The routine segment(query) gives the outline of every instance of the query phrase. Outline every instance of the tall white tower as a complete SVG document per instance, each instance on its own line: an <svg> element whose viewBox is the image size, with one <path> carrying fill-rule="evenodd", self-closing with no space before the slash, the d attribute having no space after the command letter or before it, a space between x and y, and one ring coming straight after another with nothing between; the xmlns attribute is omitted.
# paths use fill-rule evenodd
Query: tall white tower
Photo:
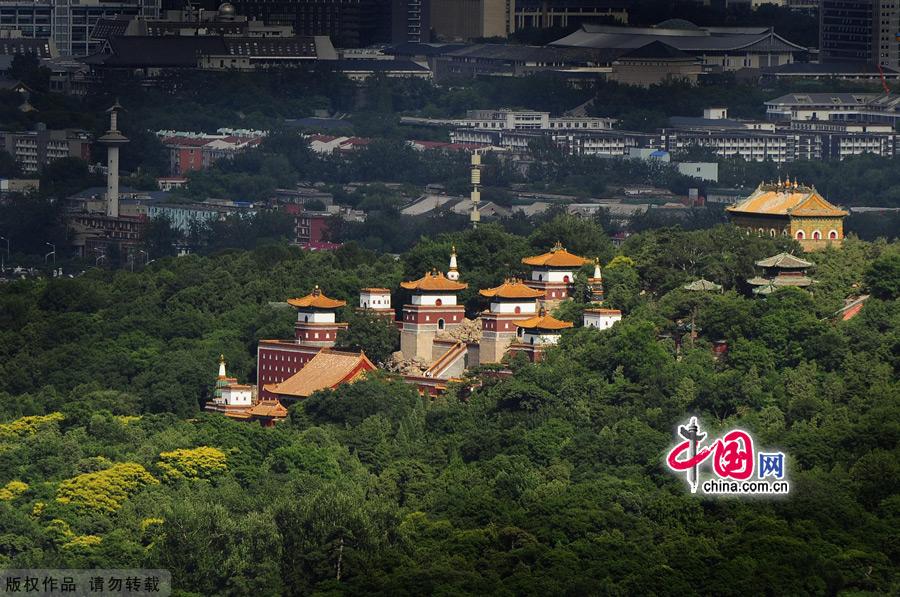
<svg viewBox="0 0 900 597"><path fill-rule="evenodd" d="M480 220L479 205L480 201L481 172L482 166L480 153L474 152L471 157L471 177L472 189L471 194L472 210L470 214L470 219L474 229Z"/></svg>
<svg viewBox="0 0 900 597"><path fill-rule="evenodd" d="M129 141L117 128L118 113L123 110L122 106L117 102L106 111L110 116L110 127L106 134L99 138L98 142L107 147L107 164L108 168L106 197L107 211L107 217L119 217L119 147Z"/></svg>

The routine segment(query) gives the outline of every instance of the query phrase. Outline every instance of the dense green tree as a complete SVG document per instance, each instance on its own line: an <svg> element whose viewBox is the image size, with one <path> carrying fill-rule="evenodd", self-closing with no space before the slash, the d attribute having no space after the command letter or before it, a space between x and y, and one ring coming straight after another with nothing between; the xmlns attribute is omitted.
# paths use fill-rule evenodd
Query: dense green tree
<svg viewBox="0 0 900 597"><path fill-rule="evenodd" d="M389 316L369 311L350 313L346 320L350 327L338 331L336 347L341 349L365 352L369 359L376 363L384 363L388 361L392 353L399 348L399 332L393 321L394 315L392 311Z"/></svg>

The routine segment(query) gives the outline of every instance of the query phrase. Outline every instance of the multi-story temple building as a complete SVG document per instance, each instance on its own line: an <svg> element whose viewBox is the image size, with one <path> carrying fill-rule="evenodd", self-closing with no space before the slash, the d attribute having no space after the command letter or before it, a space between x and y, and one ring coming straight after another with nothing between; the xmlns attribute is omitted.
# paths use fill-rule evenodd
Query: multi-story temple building
<svg viewBox="0 0 900 597"><path fill-rule="evenodd" d="M765 296L785 287L807 288L815 282L807 275L807 270L815 265L811 262L801 259L787 253L781 253L775 256L755 262L756 266L763 269L763 274L746 281L753 287L752 293L757 296Z"/></svg>
<svg viewBox="0 0 900 597"><path fill-rule="evenodd" d="M829 245L840 246L844 237L843 228L843 218L847 216L848 212L830 203L815 188L788 181L779 181L775 183L763 183L746 199L726 208L730 220L737 226L746 229L747 234L756 234L760 236L789 236L797 240L806 252L821 249Z"/></svg>

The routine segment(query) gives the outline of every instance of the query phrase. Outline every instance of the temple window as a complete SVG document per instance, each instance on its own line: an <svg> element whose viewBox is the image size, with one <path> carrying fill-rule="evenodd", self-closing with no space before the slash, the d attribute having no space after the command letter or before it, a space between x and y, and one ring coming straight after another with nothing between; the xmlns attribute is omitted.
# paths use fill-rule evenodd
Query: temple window
<svg viewBox="0 0 900 597"><path fill-rule="evenodd" d="M565 283L569 283L570 281L570 279L568 275L565 275L563 279L564 284Z"/></svg>
<svg viewBox="0 0 900 597"><path fill-rule="evenodd" d="M805 238L805 234L803 230L798 230L796 233L796 239L798 240L802 240Z"/></svg>
<svg viewBox="0 0 900 597"><path fill-rule="evenodd" d="M521 312L521 308L520 306L516 306L514 310L515 315L516 314L520 314Z"/></svg>
<svg viewBox="0 0 900 597"><path fill-rule="evenodd" d="M774 237L773 238L776 236L776 232L775 229L770 229L769 234L770 232L770 237Z"/></svg>
<svg viewBox="0 0 900 597"><path fill-rule="evenodd" d="M835 240L838 239L838 232L835 230L831 230L829 233L829 239Z"/></svg>
<svg viewBox="0 0 900 597"><path fill-rule="evenodd" d="M445 329L445 320L441 318L441 319L438 320L437 325L439 330L441 330Z"/></svg>
<svg viewBox="0 0 900 597"><path fill-rule="evenodd" d="M437 306L441 306L442 304L442 299L438 298L437 300L436 298L435 305Z"/></svg>
<svg viewBox="0 0 900 597"><path fill-rule="evenodd" d="M813 240L820 240L821 238L821 233L819 230L815 230L812 235Z"/></svg>

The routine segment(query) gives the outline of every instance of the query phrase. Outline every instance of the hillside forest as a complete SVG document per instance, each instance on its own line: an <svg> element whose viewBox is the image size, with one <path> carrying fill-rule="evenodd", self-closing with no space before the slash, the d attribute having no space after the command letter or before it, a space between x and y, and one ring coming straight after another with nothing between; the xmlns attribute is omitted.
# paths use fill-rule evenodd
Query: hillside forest
<svg viewBox="0 0 900 597"><path fill-rule="evenodd" d="M392 595L655 595L872 595L900 593L900 383L900 244L848 239L842 248L809 254L816 283L809 292L786 288L764 299L751 298L745 280L756 274L755 261L785 251L801 254L793 240L747 237L728 225L693 231L664 227L633 235L616 248L595 222L560 216L520 235L494 225L422 238L397 259L349 244L333 252L307 252L279 243L155 261L134 271L94 269L74 278L20 280L0 285L0 568L162 567L172 572L177 595L377 594ZM219 354L225 354L231 376L255 382L255 346L260 338L291 338L293 313L282 302L318 286L353 305L360 286L390 287L446 264L451 245L458 249L468 317L486 307L476 291L525 274L520 258L542 252L558 239L572 252L601 259L608 306L624 310L624 319L605 332L579 326L585 296L559 306L556 316L577 322L539 365L512 359L507 377L476 368L441 396L430 399L386 372L291 405L289 418L270 429L201 411L213 388ZM711 433L740 426L786 454L792 493L780 499L701 498L688 492L684 479L665 470L663 459L688 415L697 416ZM352 342L375 355L391 352L381 330L362 322ZM871 295L858 315L846 321L835 315L847 296ZM682 286L701 277L723 285L722 293L688 292ZM711 344L725 340L729 350L716 359Z"/></svg>

